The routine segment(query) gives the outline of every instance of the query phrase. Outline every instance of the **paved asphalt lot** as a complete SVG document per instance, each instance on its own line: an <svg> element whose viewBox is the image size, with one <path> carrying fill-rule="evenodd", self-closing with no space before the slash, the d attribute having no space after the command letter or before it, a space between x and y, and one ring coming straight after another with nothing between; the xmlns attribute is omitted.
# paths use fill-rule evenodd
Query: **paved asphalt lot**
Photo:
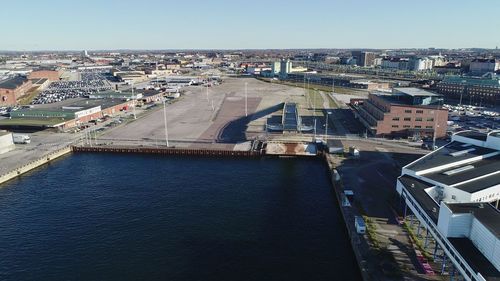
<svg viewBox="0 0 500 281"><path fill-rule="evenodd" d="M301 89L263 82L255 79L244 79L228 78L220 85L208 88L208 96L206 87L195 86L187 87L181 98L166 107L167 125L170 145L178 147L199 146L205 144L223 144L225 148L233 147L236 142L243 141L246 137L245 133L250 127L259 133L264 135L265 119L275 112L277 106L288 100L296 100L300 102L303 98L303 90ZM127 144L162 145L166 143L165 139L164 118L163 106L159 106L155 111L124 126L120 126L110 130L101 135L100 140L117 144ZM245 83L247 83L247 98L248 118L245 117Z"/></svg>
<svg viewBox="0 0 500 281"><path fill-rule="evenodd" d="M395 189L396 180L400 173L400 167L405 165L421 157L425 151L418 149L407 149L388 146L384 144L356 142L342 142L346 145L356 145L360 150L361 159L346 159L339 163L337 167L345 189L350 189L354 191L354 206L360 209L365 214L373 220L380 245L391 253L401 268L406 268L402 279L395 278L390 280L436 280L437 277L425 276L418 265L410 242L402 227L397 224L395 214L391 206L397 205L398 199ZM375 265L381 267L383 263L381 260L371 260Z"/></svg>

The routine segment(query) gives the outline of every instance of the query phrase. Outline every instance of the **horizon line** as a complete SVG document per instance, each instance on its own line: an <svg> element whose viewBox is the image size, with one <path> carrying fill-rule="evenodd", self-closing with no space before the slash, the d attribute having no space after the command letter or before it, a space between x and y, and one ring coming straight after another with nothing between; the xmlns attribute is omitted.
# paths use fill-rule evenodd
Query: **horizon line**
<svg viewBox="0 0 500 281"><path fill-rule="evenodd" d="M0 53L5 52L83 52L81 51L100 52L125 51L261 51L265 50L274 51L289 50L287 51L302 50L375 50L379 51L400 50L472 50L476 49L483 50L499 50L498 47L493 48L477 47L458 47L454 48L436 47L410 47L388 48L365 48L361 47L345 48L332 48L322 47L312 48L307 48L162 48L126 48L104 49L39 49L7 50L9 49L1 50L0 48Z"/></svg>

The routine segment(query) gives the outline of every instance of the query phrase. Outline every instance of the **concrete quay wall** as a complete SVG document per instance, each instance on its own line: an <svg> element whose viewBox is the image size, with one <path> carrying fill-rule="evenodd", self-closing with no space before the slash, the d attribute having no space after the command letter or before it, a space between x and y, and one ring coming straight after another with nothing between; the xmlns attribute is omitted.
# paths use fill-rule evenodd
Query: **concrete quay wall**
<svg viewBox="0 0 500 281"><path fill-rule="evenodd" d="M49 153L43 156L38 159L16 168L11 171L4 174L0 176L0 184L4 183L34 169L62 156L71 152L71 146L66 147L62 148Z"/></svg>
<svg viewBox="0 0 500 281"><path fill-rule="evenodd" d="M72 149L73 152L83 152L106 153L132 153L151 154L174 155L199 156L214 157L257 157L262 156L262 152L250 151L235 151L231 150L209 149L197 149L175 148L166 148L144 147L137 147L129 146L131 147L111 146L96 146L92 147L88 146L73 146Z"/></svg>

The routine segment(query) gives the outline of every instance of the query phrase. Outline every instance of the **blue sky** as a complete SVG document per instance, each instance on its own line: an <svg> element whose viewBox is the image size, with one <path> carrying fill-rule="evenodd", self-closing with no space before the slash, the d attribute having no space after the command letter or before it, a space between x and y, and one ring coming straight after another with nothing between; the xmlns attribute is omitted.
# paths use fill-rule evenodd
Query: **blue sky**
<svg viewBox="0 0 500 281"><path fill-rule="evenodd" d="M500 0L467 1L463 0L365 0L361 1L335 0L266 0L245 1L215 0L211 1L183 0L172 1L166 0L87 0L83 1L69 0L11 0L0 2L0 50L66 50L127 49L212 49L295 48L387 48L426 47L449 48L476 47L493 48L500 45Z"/></svg>

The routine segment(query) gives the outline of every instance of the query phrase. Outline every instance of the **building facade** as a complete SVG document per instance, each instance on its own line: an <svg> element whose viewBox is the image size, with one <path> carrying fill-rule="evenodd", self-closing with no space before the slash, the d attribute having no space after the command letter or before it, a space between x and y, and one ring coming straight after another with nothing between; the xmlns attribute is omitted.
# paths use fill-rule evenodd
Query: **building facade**
<svg viewBox="0 0 500 281"><path fill-rule="evenodd" d="M17 104L19 98L25 95L30 89L32 85L32 82L24 77L20 76L16 76L18 77L11 78L7 80L0 82L0 105L13 105Z"/></svg>
<svg viewBox="0 0 500 281"><path fill-rule="evenodd" d="M292 62L288 59L282 59L280 63L280 72L279 72L280 77L285 78L286 78L288 74L292 72Z"/></svg>
<svg viewBox="0 0 500 281"><path fill-rule="evenodd" d="M487 58L489 59L476 59L472 61L471 60L469 71L472 75L482 75L489 72L494 72L500 69L500 60L498 60L491 58Z"/></svg>
<svg viewBox="0 0 500 281"><path fill-rule="evenodd" d="M381 62L381 67L385 69L402 70L408 70L409 68L409 59L407 58L383 58Z"/></svg>
<svg viewBox="0 0 500 281"><path fill-rule="evenodd" d="M493 76L490 78L478 78L454 76L447 76L437 84L437 92L444 95L446 98L460 101L466 104L472 104L480 106L496 106L500 105L500 78Z"/></svg>
<svg viewBox="0 0 500 281"><path fill-rule="evenodd" d="M418 231L425 232L424 250L431 250L435 263L441 263L441 272L449 272L451 277L457 273L463 280L472 281L499 280L500 276L500 213L498 209L498 203L500 199L500 131L493 131L487 134L470 131L464 131L453 135L450 143L411 163L402 168L401 176L397 179L396 190L401 196L404 216L411 216L411 224L418 223ZM429 249L431 244L433 249Z"/></svg>
<svg viewBox="0 0 500 281"><path fill-rule="evenodd" d="M355 115L372 135L380 137L412 137L416 138L427 137L432 137L441 138L446 136L447 123L448 117L448 111L440 106L442 102L441 96L430 92L415 88L394 88L392 93L385 93L377 92L369 94L369 98L359 105L355 107Z"/></svg>
<svg viewBox="0 0 500 281"><path fill-rule="evenodd" d="M356 58L356 63L358 66L367 67L374 66L375 62L375 57L376 57L375 53L370 52L358 51L352 51L352 55L355 60Z"/></svg>
<svg viewBox="0 0 500 281"><path fill-rule="evenodd" d="M60 80L61 72L58 70L36 70L32 72L29 75L28 79L47 79L50 81L58 81Z"/></svg>

